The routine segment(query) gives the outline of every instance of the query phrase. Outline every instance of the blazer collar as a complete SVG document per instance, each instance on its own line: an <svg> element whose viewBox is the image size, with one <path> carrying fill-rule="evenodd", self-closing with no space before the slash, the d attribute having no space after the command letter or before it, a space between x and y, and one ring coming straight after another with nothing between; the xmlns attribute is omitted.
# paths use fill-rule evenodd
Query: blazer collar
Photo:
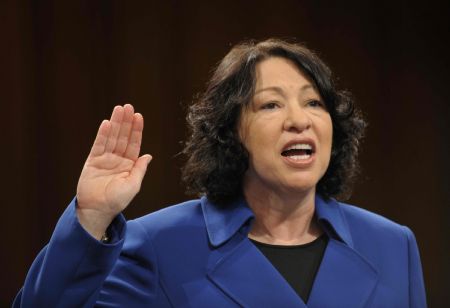
<svg viewBox="0 0 450 308"><path fill-rule="evenodd" d="M225 206L221 206L211 202L205 197L201 197L201 205L210 243L214 246L217 247L228 241L231 237L239 231L248 234L252 222L254 218L254 214L247 204L243 197ZM329 237L343 242L353 248L353 243L346 220L339 207L339 203L333 199L325 200L316 194L315 205L315 211L319 222Z"/></svg>
<svg viewBox="0 0 450 308"><path fill-rule="evenodd" d="M226 242L243 227L243 233L248 234L251 220L255 217L252 211L248 206L244 199L239 199L225 206L221 206L211 202L205 197L201 197L201 205L210 243L216 247L221 245Z"/></svg>
<svg viewBox="0 0 450 308"><path fill-rule="evenodd" d="M201 202L210 243L216 248L212 253L215 257L216 261L209 267L207 275L212 282L239 305L245 307L301 307L306 308L306 305L268 260L248 238L248 234L251 222L254 216L251 210L243 199L239 200L224 207L220 207L203 198ZM329 307L331 302L335 307L364 307L369 299L378 281L378 275L376 269L362 256L354 248L348 225L337 201L331 200L326 201L317 196L316 201L316 214L319 221L323 226L330 238L318 272L315 278L308 302L308 307Z"/></svg>
<svg viewBox="0 0 450 308"><path fill-rule="evenodd" d="M352 248L353 248L353 241L349 229L347 222L341 211L339 203L334 199L330 199L326 201L320 196L316 195L315 202L315 210L316 216L319 222L323 228L330 238L334 238L343 242Z"/></svg>

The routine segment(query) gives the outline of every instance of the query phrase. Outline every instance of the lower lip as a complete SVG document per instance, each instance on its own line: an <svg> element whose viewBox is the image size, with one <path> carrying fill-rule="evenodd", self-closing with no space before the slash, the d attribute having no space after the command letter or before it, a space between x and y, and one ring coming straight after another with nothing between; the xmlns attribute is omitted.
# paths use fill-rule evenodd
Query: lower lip
<svg viewBox="0 0 450 308"><path fill-rule="evenodd" d="M293 159L288 156L282 156L283 160L290 166L297 168L305 168L311 166L315 159L315 153L313 153L309 158L305 159Z"/></svg>

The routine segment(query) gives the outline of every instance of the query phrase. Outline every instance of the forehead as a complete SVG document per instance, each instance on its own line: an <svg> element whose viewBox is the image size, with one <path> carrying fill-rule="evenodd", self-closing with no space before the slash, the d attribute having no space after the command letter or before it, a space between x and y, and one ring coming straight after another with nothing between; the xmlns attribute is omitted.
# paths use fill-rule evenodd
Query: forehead
<svg viewBox="0 0 450 308"><path fill-rule="evenodd" d="M270 57L258 63L255 68L255 92L263 88L270 87L276 87L281 85L285 86L298 87L302 88L309 85L313 88L313 84L304 72L300 70L298 66L291 60L281 57Z"/></svg>

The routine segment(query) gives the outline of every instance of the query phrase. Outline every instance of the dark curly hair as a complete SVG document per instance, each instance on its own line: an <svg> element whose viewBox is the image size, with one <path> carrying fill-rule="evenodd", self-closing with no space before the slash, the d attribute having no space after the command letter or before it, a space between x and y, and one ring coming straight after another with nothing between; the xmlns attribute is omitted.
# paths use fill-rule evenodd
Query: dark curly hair
<svg viewBox="0 0 450 308"><path fill-rule="evenodd" d="M248 152L241 143L238 132L238 125L241 111L252 99L256 82L255 65L268 57L282 57L290 60L297 65L300 70L307 75L314 84L324 102L331 117L333 125L333 137L330 163L326 172L317 185L317 193L327 199L331 197L343 199L350 197L352 183L359 169L358 150L366 125L361 112L355 105L349 92L336 89L331 70L313 52L302 45L277 39L271 39L260 42L250 41L235 45L216 68L205 92L190 107L186 118L191 132L183 151L187 158L182 177L186 184L188 193L206 195L210 200L219 204L224 204L241 196L243 176L248 167Z"/></svg>

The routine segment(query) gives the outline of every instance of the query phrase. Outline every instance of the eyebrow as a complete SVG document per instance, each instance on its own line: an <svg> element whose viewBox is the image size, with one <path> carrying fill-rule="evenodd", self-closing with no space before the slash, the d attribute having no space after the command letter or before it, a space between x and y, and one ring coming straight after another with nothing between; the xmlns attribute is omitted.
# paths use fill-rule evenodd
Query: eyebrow
<svg viewBox="0 0 450 308"><path fill-rule="evenodd" d="M254 95L255 95L261 92L268 91L272 91L276 92L280 94L283 94L283 91L281 87L275 86L270 86L272 87L268 87L260 89L256 91L255 91ZM310 84L306 84L300 88L301 91L305 91L311 89L315 90L315 88Z"/></svg>

